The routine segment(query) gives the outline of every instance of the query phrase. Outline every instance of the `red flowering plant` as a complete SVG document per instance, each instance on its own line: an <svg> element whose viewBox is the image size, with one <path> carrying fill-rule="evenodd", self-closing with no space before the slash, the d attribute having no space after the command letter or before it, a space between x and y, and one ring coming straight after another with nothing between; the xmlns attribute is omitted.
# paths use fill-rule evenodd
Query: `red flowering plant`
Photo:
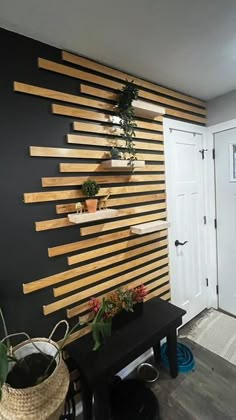
<svg viewBox="0 0 236 420"><path fill-rule="evenodd" d="M94 341L94 346L93 350L97 350L101 344L101 340L107 336L111 335L112 318L116 315L122 310L131 311L132 313L135 304L143 302L148 292L144 285L142 285L132 289L119 288L100 301L98 298L91 298L90 303L90 308L94 316L93 320L89 324L92 329L92 333Z"/></svg>

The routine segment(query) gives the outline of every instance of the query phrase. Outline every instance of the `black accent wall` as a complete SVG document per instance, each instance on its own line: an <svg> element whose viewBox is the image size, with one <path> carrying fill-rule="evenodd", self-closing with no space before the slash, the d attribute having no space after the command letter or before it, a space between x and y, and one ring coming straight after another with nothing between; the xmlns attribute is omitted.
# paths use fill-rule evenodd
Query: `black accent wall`
<svg viewBox="0 0 236 420"><path fill-rule="evenodd" d="M50 111L51 101L45 99L13 92L13 80L68 92L75 93L79 85L78 81L66 77L37 69L37 58L41 56L48 59L58 61L60 57L60 50L17 34L0 29L1 62L0 67L0 175L1 204L0 208L1 234L0 303L5 315L9 332L23 330L34 336L47 335L57 320L61 319L63 315L59 312L45 317L42 312L42 303L46 304L52 301L52 291L47 289L27 295L23 295L22 284L31 281L66 270L65 257L58 257L49 259L47 253L48 247L78 240L78 230L76 226L65 229L56 229L51 231L35 232L34 221L55 218L55 206L49 203L37 204L23 204L23 193L42 190L40 180L42 176L53 176L58 175L58 165L61 160L53 158L33 158L29 156L29 146L61 146L65 145L64 133L68 132L70 121L68 117L53 116Z"/></svg>

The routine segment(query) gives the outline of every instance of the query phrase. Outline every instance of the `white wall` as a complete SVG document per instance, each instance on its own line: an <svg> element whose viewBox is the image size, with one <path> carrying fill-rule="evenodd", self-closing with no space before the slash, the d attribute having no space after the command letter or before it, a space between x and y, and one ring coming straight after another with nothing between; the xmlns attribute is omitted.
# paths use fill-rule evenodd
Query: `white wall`
<svg viewBox="0 0 236 420"><path fill-rule="evenodd" d="M217 124L223 122L231 120L236 118L236 90L233 91L228 93L210 100L207 105L208 111L208 124L209 126Z"/></svg>

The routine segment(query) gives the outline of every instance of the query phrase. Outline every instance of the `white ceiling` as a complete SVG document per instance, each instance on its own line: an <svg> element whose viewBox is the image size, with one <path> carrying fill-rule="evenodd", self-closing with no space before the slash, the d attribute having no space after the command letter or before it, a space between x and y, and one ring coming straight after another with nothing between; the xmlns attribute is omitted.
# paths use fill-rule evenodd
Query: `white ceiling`
<svg viewBox="0 0 236 420"><path fill-rule="evenodd" d="M0 0L0 26L13 31L58 47L72 51L133 74L194 96L204 99L209 99L236 89L236 0L50 0Z"/></svg>

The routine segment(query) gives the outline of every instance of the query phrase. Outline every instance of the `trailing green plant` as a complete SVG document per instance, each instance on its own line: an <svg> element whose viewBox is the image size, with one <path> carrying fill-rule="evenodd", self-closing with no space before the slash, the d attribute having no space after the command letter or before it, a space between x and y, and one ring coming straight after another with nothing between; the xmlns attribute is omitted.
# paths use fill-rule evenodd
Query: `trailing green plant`
<svg viewBox="0 0 236 420"><path fill-rule="evenodd" d="M125 85L120 92L117 107L117 113L120 119L120 125L123 131L122 136L126 143L126 147L129 158L130 165L137 159L136 154L135 145L134 141L136 124L134 118L135 117L134 113L134 109L132 105L133 100L137 100L138 96L138 88L135 86L133 81L129 82L127 81Z"/></svg>
<svg viewBox="0 0 236 420"><path fill-rule="evenodd" d="M90 180L85 181L82 186L82 191L85 196L91 199L95 198L96 194L98 194L99 190L100 190L100 186L98 185L96 181L92 180L88 179Z"/></svg>

